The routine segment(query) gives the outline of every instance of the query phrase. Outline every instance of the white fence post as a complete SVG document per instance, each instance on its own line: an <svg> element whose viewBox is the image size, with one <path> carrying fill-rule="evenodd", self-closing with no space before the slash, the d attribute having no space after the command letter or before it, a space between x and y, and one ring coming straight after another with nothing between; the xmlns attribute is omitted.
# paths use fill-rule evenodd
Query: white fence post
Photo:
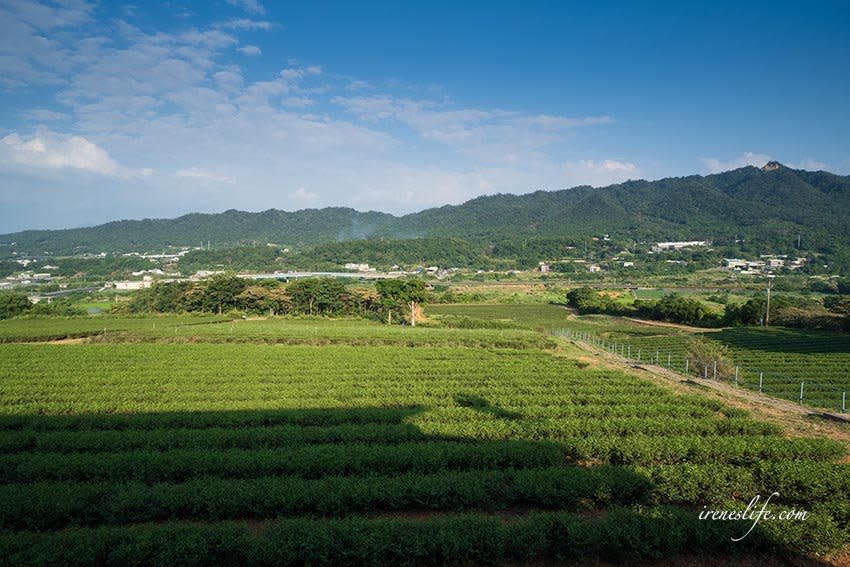
<svg viewBox="0 0 850 567"><path fill-rule="evenodd" d="M760 372L759 381L759 393L762 393L763 381L763 372Z"/></svg>
<svg viewBox="0 0 850 567"><path fill-rule="evenodd" d="M800 396L799 401L801 405L803 404L804 388L804 382L801 382L800 392Z"/></svg>

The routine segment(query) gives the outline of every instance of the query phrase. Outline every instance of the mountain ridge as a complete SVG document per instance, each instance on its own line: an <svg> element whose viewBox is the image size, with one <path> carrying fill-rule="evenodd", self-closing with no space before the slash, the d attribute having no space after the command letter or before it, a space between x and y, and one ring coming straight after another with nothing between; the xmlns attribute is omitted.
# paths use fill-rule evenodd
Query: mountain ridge
<svg viewBox="0 0 850 567"><path fill-rule="evenodd" d="M81 253L147 251L173 246L192 246L208 242L222 248L260 242L303 248L329 242L374 238L404 239L434 236L492 241L540 237L583 237L606 233L638 239L701 238L723 238L732 235L772 239L800 231L824 245L836 240L843 246L850 243L850 225L839 212L850 210L850 177L781 167L763 168L749 166L716 174L671 177L653 181L635 180L596 188L585 185L553 191L535 191L523 194L500 194L479 196L459 205L445 205L399 216L377 211L362 212L348 207L327 207L288 211L272 208L258 213L229 209L220 213L189 213L178 217L116 220L90 227L49 230L35 229L0 235L0 246L8 251L12 242L19 253Z"/></svg>

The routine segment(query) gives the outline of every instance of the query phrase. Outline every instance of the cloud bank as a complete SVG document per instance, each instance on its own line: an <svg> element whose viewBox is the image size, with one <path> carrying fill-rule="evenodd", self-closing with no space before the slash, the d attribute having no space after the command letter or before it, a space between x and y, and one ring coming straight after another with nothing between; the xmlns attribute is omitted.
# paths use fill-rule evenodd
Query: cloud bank
<svg viewBox="0 0 850 567"><path fill-rule="evenodd" d="M520 109L459 105L426 89L376 85L324 69L319 62L304 64L291 60L269 72L248 71L247 63L264 59L263 40L277 24L263 19L264 5L252 0L231 0L237 16L202 27L180 26L171 31L142 29L129 18L110 23L111 34L106 34L93 5L82 1L61 5L19 1L0 6L0 88L17 94L39 93L38 104L20 113L19 123L0 125L0 175L14 176L16 191L9 191L0 214L0 233L32 227L19 211L30 206L30 198L14 201L22 193L46 198L37 226L70 226L91 221L93 215L55 206L47 197L61 187L65 196L79 203L99 202L107 184L110 200L97 207L97 222L145 215L172 216L191 211L314 207L342 205L400 213L448 203L459 203L484 193L558 189L581 184L601 185L641 176L641 169L634 161L584 151L580 140L587 134L617 124L609 114L555 115Z"/></svg>

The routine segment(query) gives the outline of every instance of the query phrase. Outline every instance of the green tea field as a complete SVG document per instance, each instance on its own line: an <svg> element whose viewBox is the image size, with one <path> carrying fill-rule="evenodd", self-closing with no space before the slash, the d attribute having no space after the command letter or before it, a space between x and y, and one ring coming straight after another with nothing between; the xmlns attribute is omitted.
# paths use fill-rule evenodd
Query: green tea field
<svg viewBox="0 0 850 567"><path fill-rule="evenodd" d="M831 332L777 327L771 328L749 327L703 330L673 325L669 326L644 324L625 318L602 315L573 315L563 308L552 305L439 305L429 307L429 312L450 325L506 327L516 320L516 325L570 336L577 335L633 361L656 364L685 373L685 360L693 342L701 339L725 349L728 369L719 378L734 383L734 367L738 366L738 385L763 392L784 399L798 401L802 382L805 404L841 411L850 411L847 396L850 392L850 336ZM687 368L689 375L714 377L713 367L696 369L692 363Z"/></svg>
<svg viewBox="0 0 850 567"><path fill-rule="evenodd" d="M407 565L650 560L707 554L722 557L828 553L846 545L850 536L850 470L845 443L832 438L788 436L780 428L705 396L676 394L628 372L596 362L565 341L524 329L403 328L358 321L272 320L185 325L147 321L134 327L113 323L116 332L75 344L17 342L0 345L0 565ZM703 508L743 510L753 496L780 492L776 510L807 510L806 521L762 522L741 541L753 522L700 520ZM29 342L40 335L23 319L20 332ZM525 314L514 326L533 329L535 315ZM61 320L62 333L73 332L73 320ZM8 336L15 320L3 323Z"/></svg>

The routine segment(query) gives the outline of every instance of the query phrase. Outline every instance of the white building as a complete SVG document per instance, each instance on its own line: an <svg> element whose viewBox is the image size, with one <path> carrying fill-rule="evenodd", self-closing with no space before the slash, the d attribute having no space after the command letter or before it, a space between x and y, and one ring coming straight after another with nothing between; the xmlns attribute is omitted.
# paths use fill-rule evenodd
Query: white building
<svg viewBox="0 0 850 567"><path fill-rule="evenodd" d="M153 282L152 280L135 280L131 281L117 281L113 283L114 289L117 290L127 291L144 289L148 288L152 286Z"/></svg>
<svg viewBox="0 0 850 567"><path fill-rule="evenodd" d="M199 270L189 278L193 281L197 281L214 275L224 273L223 271L217 271Z"/></svg>
<svg viewBox="0 0 850 567"><path fill-rule="evenodd" d="M360 272L364 272L375 271L375 269L370 267L369 263L361 263L349 262L344 265L345 269L350 270L354 270Z"/></svg>
<svg viewBox="0 0 850 567"><path fill-rule="evenodd" d="M670 242L657 242L652 248L653 251L679 250L680 249L696 247L703 247L708 246L709 242L707 241L672 241Z"/></svg>
<svg viewBox="0 0 850 567"><path fill-rule="evenodd" d="M589 273L597 273L601 272L601 268L599 265L595 264L591 264L587 266L587 269Z"/></svg>

